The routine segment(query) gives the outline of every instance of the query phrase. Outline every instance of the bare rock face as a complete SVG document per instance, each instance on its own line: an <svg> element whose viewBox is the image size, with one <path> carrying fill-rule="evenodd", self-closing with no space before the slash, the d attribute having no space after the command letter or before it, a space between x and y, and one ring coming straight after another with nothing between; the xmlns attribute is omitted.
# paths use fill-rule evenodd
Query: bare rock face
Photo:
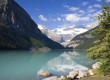
<svg viewBox="0 0 110 80"><path fill-rule="evenodd" d="M87 76L87 71L79 71L79 73L77 77L78 78L88 77Z"/></svg>
<svg viewBox="0 0 110 80"><path fill-rule="evenodd" d="M79 73L80 72L76 70L72 70L74 71L71 71L67 77L68 78L72 78L72 79L77 77Z"/></svg>
<svg viewBox="0 0 110 80"><path fill-rule="evenodd" d="M42 76L47 77L51 75L51 73L47 72L43 72L38 75Z"/></svg>
<svg viewBox="0 0 110 80"><path fill-rule="evenodd" d="M41 80L58 80L57 77L58 76L54 76L47 78Z"/></svg>
<svg viewBox="0 0 110 80"><path fill-rule="evenodd" d="M31 38L33 38L41 43L46 47L50 48L51 49L62 49L63 47L59 44L58 43L51 40L43 34L42 33L38 28L37 25L31 18L25 10L18 5L15 1L16 0L0 0L0 31L1 29L0 34L0 38L2 43L0 43L0 49L29 49L35 46L32 43Z"/></svg>
<svg viewBox="0 0 110 80"><path fill-rule="evenodd" d="M92 65L93 70L94 69L98 69L100 67L101 63L102 62L96 62L96 63Z"/></svg>
<svg viewBox="0 0 110 80"><path fill-rule="evenodd" d="M94 69L89 69L88 73L89 71L89 75L93 76L94 75L95 75L96 70Z"/></svg>

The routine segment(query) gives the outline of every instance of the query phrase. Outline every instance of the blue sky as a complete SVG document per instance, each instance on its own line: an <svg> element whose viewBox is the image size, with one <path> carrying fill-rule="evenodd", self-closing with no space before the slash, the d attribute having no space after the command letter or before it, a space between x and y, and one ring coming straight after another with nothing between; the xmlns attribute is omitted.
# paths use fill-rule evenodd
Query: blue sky
<svg viewBox="0 0 110 80"><path fill-rule="evenodd" d="M101 9L101 5L105 4L104 3L104 0L16 0L16 2L26 10L34 21L38 24L44 25L45 26L51 29L58 27L71 26L78 26L83 25L87 28L91 28L92 26L96 26L98 23L99 22L94 19L96 15L100 13ZM106 0L107 4L108 2L109 4L110 0Z"/></svg>

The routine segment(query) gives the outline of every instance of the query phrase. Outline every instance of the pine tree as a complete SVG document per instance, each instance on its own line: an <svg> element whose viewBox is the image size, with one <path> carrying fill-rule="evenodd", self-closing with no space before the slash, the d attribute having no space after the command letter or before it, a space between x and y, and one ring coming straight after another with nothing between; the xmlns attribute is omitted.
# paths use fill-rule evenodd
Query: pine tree
<svg viewBox="0 0 110 80"><path fill-rule="evenodd" d="M109 5L105 5L105 7L104 5L101 13L98 17L97 15L97 19L99 20L99 26L95 32L97 34L101 36L94 42L96 44L88 50L91 52L87 55L88 57L101 62L103 64L101 64L99 69L97 69L97 73L101 75L110 75L110 6Z"/></svg>

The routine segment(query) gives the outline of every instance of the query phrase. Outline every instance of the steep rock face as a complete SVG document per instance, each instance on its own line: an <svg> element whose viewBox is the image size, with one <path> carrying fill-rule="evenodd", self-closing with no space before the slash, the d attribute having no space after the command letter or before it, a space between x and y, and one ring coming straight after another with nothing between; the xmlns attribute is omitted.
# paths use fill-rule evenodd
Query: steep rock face
<svg viewBox="0 0 110 80"><path fill-rule="evenodd" d="M76 37L73 38L67 46L70 47L72 47L78 49L87 49L93 46L94 45L94 41L100 36L95 34L94 35L94 31L98 28L96 27L86 32L76 36Z"/></svg>
<svg viewBox="0 0 110 80"><path fill-rule="evenodd" d="M35 40L38 40L36 41L39 45L40 42L43 46L48 47L52 49L59 49L64 48L61 45L51 40L43 34L42 33L38 28L36 24L27 13L27 12L20 7L15 1L16 0L0 0L0 31L1 29L0 34L1 32L0 36L1 40L3 43L0 43L0 49L28 49L32 47L34 47L32 39L33 40L34 38L34 42L35 44ZM38 46L37 46L38 48L40 47Z"/></svg>

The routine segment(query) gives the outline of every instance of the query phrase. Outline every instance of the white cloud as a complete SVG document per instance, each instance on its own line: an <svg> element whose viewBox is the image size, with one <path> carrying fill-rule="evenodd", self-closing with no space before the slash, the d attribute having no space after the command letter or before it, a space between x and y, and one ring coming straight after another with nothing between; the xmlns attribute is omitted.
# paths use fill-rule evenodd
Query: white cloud
<svg viewBox="0 0 110 80"><path fill-rule="evenodd" d="M63 6L68 9L70 11L75 11L79 10L79 7L73 7L66 5Z"/></svg>
<svg viewBox="0 0 110 80"><path fill-rule="evenodd" d="M101 0L97 0L95 1L101 2Z"/></svg>
<svg viewBox="0 0 110 80"><path fill-rule="evenodd" d="M86 12L83 10L79 10L80 13L84 14Z"/></svg>
<svg viewBox="0 0 110 80"><path fill-rule="evenodd" d="M59 17L56 19L59 21L61 21L61 18Z"/></svg>
<svg viewBox="0 0 110 80"><path fill-rule="evenodd" d="M94 7L92 6L87 7L90 9Z"/></svg>
<svg viewBox="0 0 110 80"><path fill-rule="evenodd" d="M110 2L110 0L106 0L106 2Z"/></svg>
<svg viewBox="0 0 110 80"><path fill-rule="evenodd" d="M101 8L101 5L99 4L94 4L94 7L99 8Z"/></svg>
<svg viewBox="0 0 110 80"><path fill-rule="evenodd" d="M62 5L66 8L69 8L71 6L66 5Z"/></svg>
<svg viewBox="0 0 110 80"><path fill-rule="evenodd" d="M47 21L47 18L42 15L39 15L39 19L42 21Z"/></svg>
<svg viewBox="0 0 110 80"><path fill-rule="evenodd" d="M91 19L88 17L83 17L79 19L82 21L89 21Z"/></svg>
<svg viewBox="0 0 110 80"><path fill-rule="evenodd" d="M89 21L90 19L88 16L82 17L80 15L76 14L66 14L65 17L66 21L73 22L85 21Z"/></svg>
<svg viewBox="0 0 110 80"><path fill-rule="evenodd" d="M83 2L82 4L83 6L88 5L88 2Z"/></svg>
<svg viewBox="0 0 110 80"><path fill-rule="evenodd" d="M72 22L76 22L79 21L80 18L79 17L77 14L67 14L65 15L66 21Z"/></svg>
<svg viewBox="0 0 110 80"><path fill-rule="evenodd" d="M88 13L92 13L96 11L96 9L88 9Z"/></svg>
<svg viewBox="0 0 110 80"><path fill-rule="evenodd" d="M69 10L71 11L75 11L80 9L77 7L70 7Z"/></svg>
<svg viewBox="0 0 110 80"><path fill-rule="evenodd" d="M68 9L70 11L76 11L80 9L77 7L71 7L67 5L64 5L64 7Z"/></svg>

